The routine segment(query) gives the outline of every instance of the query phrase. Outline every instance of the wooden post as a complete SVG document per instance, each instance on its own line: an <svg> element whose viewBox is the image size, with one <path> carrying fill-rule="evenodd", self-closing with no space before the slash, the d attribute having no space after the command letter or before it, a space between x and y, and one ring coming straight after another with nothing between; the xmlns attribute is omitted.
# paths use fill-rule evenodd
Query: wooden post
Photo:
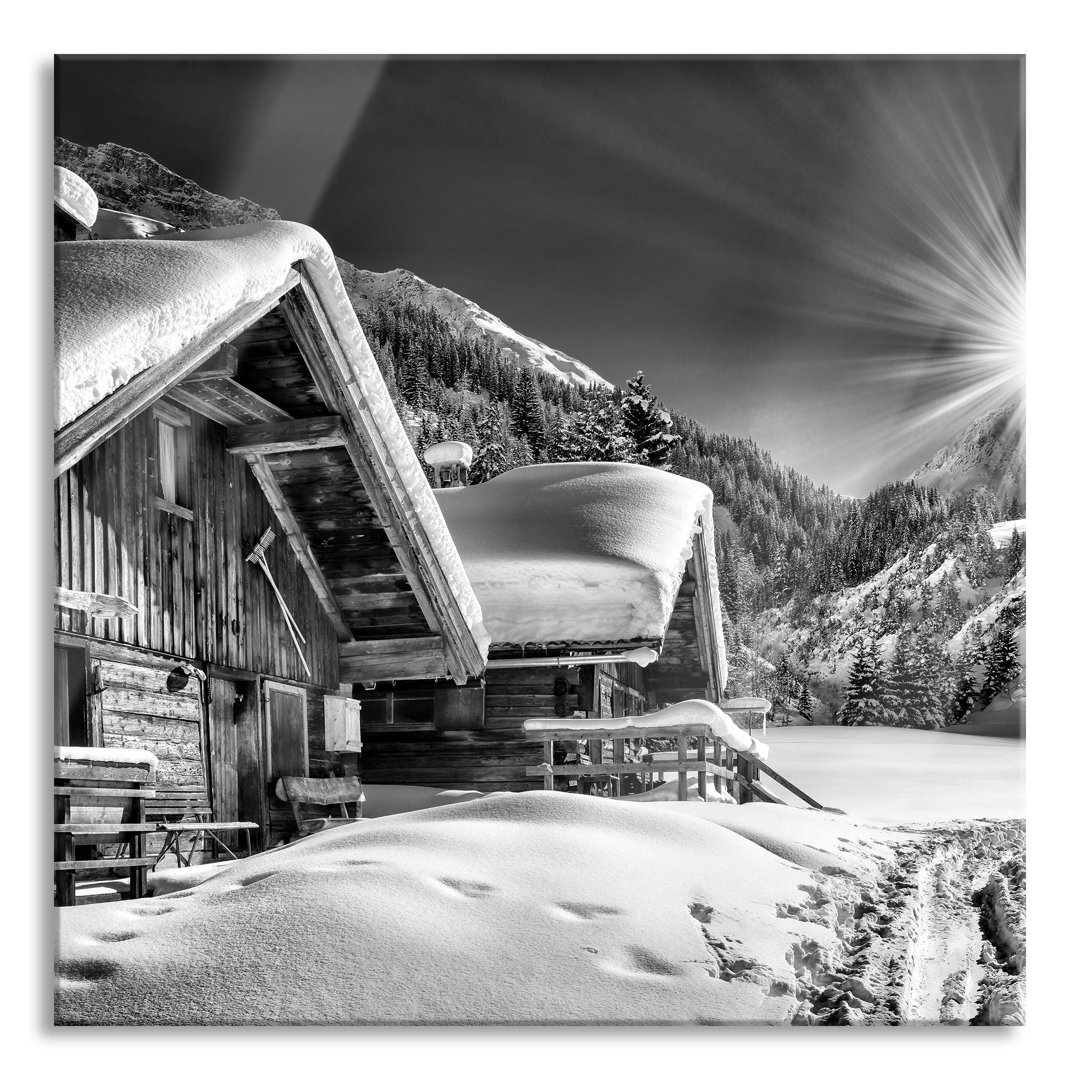
<svg viewBox="0 0 1080 1080"><path fill-rule="evenodd" d="M684 768L678 773L678 787L677 792L679 801L688 801L688 775ZM678 757L679 766L685 766L688 760L688 740L686 735L677 736Z"/></svg>
<svg viewBox="0 0 1080 1080"><path fill-rule="evenodd" d="M553 770L554 760L554 741L550 740L545 740L543 747L543 763ZM547 771L544 776L544 789L549 791L554 790L554 776L552 771Z"/></svg>
<svg viewBox="0 0 1080 1080"><path fill-rule="evenodd" d="M721 756L721 749L722 745L719 739L714 740L713 759L714 764L720 767L722 763ZM722 787L723 781L721 776L714 774L713 781L715 789L718 793L722 791Z"/></svg>
<svg viewBox="0 0 1080 1080"><path fill-rule="evenodd" d="M698 795L703 802L707 800L707 778L708 774L703 770L697 773L698 791ZM697 760L702 763L706 763L706 755L707 749L706 744L707 736L703 734L698 736L697 741Z"/></svg>
<svg viewBox="0 0 1080 1080"><path fill-rule="evenodd" d="M613 762L620 764L625 761L625 749L626 739L613 738ZM613 781L614 791L614 795L618 796L623 794L623 786L624 776L620 773L616 773Z"/></svg>
<svg viewBox="0 0 1080 1080"><path fill-rule="evenodd" d="M753 776L753 767L749 758L739 753L737 757L737 772L740 780L738 798L739 804L753 802L753 794L750 787Z"/></svg>

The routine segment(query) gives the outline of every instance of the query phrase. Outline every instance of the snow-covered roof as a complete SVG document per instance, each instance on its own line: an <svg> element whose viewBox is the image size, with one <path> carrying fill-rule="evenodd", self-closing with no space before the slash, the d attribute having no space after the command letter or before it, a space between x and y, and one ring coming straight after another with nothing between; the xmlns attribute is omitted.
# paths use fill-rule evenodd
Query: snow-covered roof
<svg viewBox="0 0 1080 1080"><path fill-rule="evenodd" d="M429 446L424 452L423 456L426 463L430 465L462 465L467 469L473 462L473 449L468 443L454 440L448 440Z"/></svg>
<svg viewBox="0 0 1080 1080"><path fill-rule="evenodd" d="M99 211L98 200L94 191L83 178L62 166L54 165L54 204L88 229L94 225Z"/></svg>
<svg viewBox="0 0 1080 1080"><path fill-rule="evenodd" d="M428 540L481 653L486 652L488 640L480 609L424 472L412 448L344 288L330 247L317 231L295 222L269 221L141 239L54 244L57 430L68 424L144 370L170 359L183 347L209 333L216 324L243 305L266 299L280 290L295 263L302 263L351 370L344 389L354 409L369 413L382 440L379 455L393 469L395 487L401 487L403 512L415 517Z"/></svg>
<svg viewBox="0 0 1080 1080"><path fill-rule="evenodd" d="M712 493L704 484L646 466L622 463L562 463L530 466L508 472L482 484L435 492L483 612L493 642L509 644L659 640L664 637L696 533L703 531L707 558L712 558ZM711 572L711 589L715 591L715 571Z"/></svg>

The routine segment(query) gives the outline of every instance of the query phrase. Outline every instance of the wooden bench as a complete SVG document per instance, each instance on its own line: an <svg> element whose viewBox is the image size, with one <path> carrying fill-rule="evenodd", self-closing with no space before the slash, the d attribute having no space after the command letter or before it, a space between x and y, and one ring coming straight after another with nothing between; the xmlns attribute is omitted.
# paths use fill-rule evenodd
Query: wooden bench
<svg viewBox="0 0 1080 1080"><path fill-rule="evenodd" d="M243 835L246 845L246 855L251 856L251 831L259 829L259 824L249 821L215 821L205 789L201 787L165 787L158 790L157 797L146 805L146 817L166 839L153 864L155 866L170 852L176 856L178 866L188 866L199 841L206 836L211 842L211 853L219 849L235 860L238 856L222 837L222 833L237 832ZM190 836L191 842L186 858L181 849L181 837Z"/></svg>
<svg viewBox="0 0 1080 1080"><path fill-rule="evenodd" d="M146 820L145 803L154 796L155 763L149 754L146 761L127 761L118 753L113 761L105 750L59 747L54 762L54 855L55 901L58 906L75 905L75 872L126 870L130 881L129 896L136 899L145 894L146 869L154 863L154 857L145 854L145 836L157 831L157 825ZM127 850L126 854L103 855L100 848L113 845ZM76 846L95 848L94 857L78 857Z"/></svg>
<svg viewBox="0 0 1080 1080"><path fill-rule="evenodd" d="M283 776L277 781L275 792L279 800L290 803L296 824L297 835L303 837L318 831L344 824L361 817L364 798L362 786L358 777L311 778L307 777ZM318 808L316 815L305 814L305 808Z"/></svg>

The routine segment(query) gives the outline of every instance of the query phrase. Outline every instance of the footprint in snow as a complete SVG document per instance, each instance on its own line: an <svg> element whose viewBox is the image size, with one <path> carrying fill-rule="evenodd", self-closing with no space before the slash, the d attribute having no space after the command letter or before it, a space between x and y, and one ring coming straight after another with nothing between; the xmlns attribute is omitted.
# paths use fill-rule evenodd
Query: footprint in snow
<svg viewBox="0 0 1080 1080"><path fill-rule="evenodd" d="M241 887L246 887L267 879L275 875L277 871L272 870L255 874L242 879L239 883Z"/></svg>
<svg viewBox="0 0 1080 1080"><path fill-rule="evenodd" d="M564 913L574 918L585 920L595 919L601 916L622 914L621 909L605 905L582 902L560 902L555 905L560 913Z"/></svg>
<svg viewBox="0 0 1080 1080"><path fill-rule="evenodd" d="M78 989L89 988L94 983L117 973L120 965L112 961L101 958L85 958L81 959L59 960L54 967L60 989Z"/></svg>
<svg viewBox="0 0 1080 1080"><path fill-rule="evenodd" d="M627 950L630 959L626 965L612 964L602 965L614 974L637 977L642 976L652 976L669 977L689 974L685 968L667 961L652 951L642 946L630 946Z"/></svg>
<svg viewBox="0 0 1080 1080"><path fill-rule="evenodd" d="M137 938L139 934L133 931L126 931L119 930L115 931L104 931L97 934L92 939L94 943L117 943Z"/></svg>
<svg viewBox="0 0 1080 1080"><path fill-rule="evenodd" d="M450 889L467 897L476 899L485 898L497 891L494 886L486 883L450 878L439 878L440 883Z"/></svg>

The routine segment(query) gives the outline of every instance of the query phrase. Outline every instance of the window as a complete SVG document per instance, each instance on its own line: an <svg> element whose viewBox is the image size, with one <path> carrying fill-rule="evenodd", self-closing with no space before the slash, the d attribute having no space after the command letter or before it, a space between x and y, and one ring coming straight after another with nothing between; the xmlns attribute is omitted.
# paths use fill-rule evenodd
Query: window
<svg viewBox="0 0 1080 1080"><path fill-rule="evenodd" d="M153 408L157 448L157 476L155 504L161 509L188 518L192 517L190 445L190 416L162 402Z"/></svg>
<svg viewBox="0 0 1080 1080"><path fill-rule="evenodd" d="M361 701L349 698L327 695L324 699L324 743L326 751L359 753L361 749Z"/></svg>

